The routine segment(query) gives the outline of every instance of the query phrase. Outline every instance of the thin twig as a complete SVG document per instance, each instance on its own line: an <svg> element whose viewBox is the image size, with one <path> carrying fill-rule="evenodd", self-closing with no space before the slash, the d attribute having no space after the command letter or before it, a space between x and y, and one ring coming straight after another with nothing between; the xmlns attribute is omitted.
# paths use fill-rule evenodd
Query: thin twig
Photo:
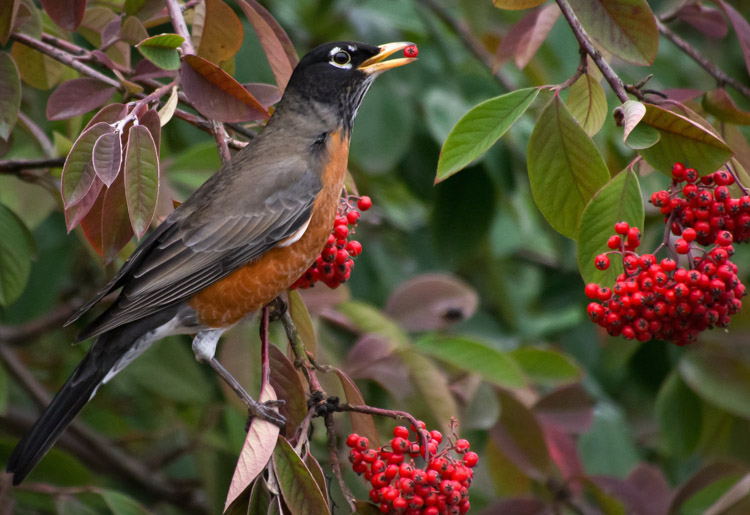
<svg viewBox="0 0 750 515"><path fill-rule="evenodd" d="M22 33L15 32L11 36L14 40L47 55L77 71L82 74L98 80L107 84L115 88L120 91L125 91L125 87L115 80L88 66L69 53Z"/></svg>
<svg viewBox="0 0 750 515"><path fill-rule="evenodd" d="M617 96L623 103L627 101L628 97L621 79L604 59L600 52L595 48L593 42L587 34L578 19L567 0L556 0L557 3L580 45L592 59Z"/></svg>
<svg viewBox="0 0 750 515"><path fill-rule="evenodd" d="M185 54L195 54L195 50L192 43L192 40L183 16L180 4L175 0L165 0L166 5L172 24L175 29L176 33L184 38L184 41L181 46Z"/></svg>
<svg viewBox="0 0 750 515"><path fill-rule="evenodd" d="M43 315L20 325L14 326L0 325L0 342L11 344L27 343L48 330L58 327L72 315L83 303L79 300L73 301L59 305Z"/></svg>
<svg viewBox="0 0 750 515"><path fill-rule="evenodd" d="M418 1L431 11L457 35L467 49L491 72L493 77L501 86L510 91L517 89L512 80L500 71L493 72L493 63L494 59L492 55L477 38L473 35L469 29L458 20L453 17L450 12L434 0L420 0Z"/></svg>
<svg viewBox="0 0 750 515"><path fill-rule="evenodd" d="M0 174L16 174L24 170L39 168L45 168L62 167L65 161L65 157L58 157L54 158L24 159L14 159L0 160Z"/></svg>
<svg viewBox="0 0 750 515"><path fill-rule="evenodd" d="M333 415L329 412L325 417L325 423L327 435L329 453L332 470L337 479L339 486L353 513L356 511L355 502L356 498L346 484L344 480L338 458L338 451L336 443L336 438Z"/></svg>
<svg viewBox="0 0 750 515"><path fill-rule="evenodd" d="M554 90L559 91L563 90L569 87L577 81L583 74L587 72L588 62L588 55L586 51L581 48L580 51L580 59L579 64L575 73L565 81L559 85L555 86Z"/></svg>
<svg viewBox="0 0 750 515"><path fill-rule="evenodd" d="M750 87L746 86L727 74L699 52L691 45L676 34L663 23L657 20L657 24L660 32L663 35L713 77L717 80L719 86L728 85L735 89L747 98L750 98Z"/></svg>

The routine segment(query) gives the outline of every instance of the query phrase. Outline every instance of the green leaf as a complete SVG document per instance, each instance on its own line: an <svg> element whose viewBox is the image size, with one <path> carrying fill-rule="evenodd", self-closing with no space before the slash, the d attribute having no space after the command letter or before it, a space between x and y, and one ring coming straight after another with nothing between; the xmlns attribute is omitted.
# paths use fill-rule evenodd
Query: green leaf
<svg viewBox="0 0 750 515"><path fill-rule="evenodd" d="M292 515L317 515L328 512L328 508L322 492L307 466L286 439L279 437L273 455L273 459L279 486L285 503Z"/></svg>
<svg viewBox="0 0 750 515"><path fill-rule="evenodd" d="M427 336L415 342L416 348L423 352L434 356L462 369L479 375L485 380L498 386L512 388L520 388L526 386L526 382L522 369L512 354L501 352L483 343L465 338L451 337Z"/></svg>
<svg viewBox="0 0 750 515"><path fill-rule="evenodd" d="M666 175L670 175L672 167L675 162L682 162L687 166L694 168L702 175L714 172L726 162L732 155L732 151L720 137L697 123L683 116L651 104L646 104L646 112L641 122L658 130L661 136L660 141L655 145L646 149L642 149L640 153L653 167Z"/></svg>
<svg viewBox="0 0 750 515"><path fill-rule="evenodd" d="M635 150L641 150L649 148L657 144L661 139L661 135L659 131L645 124L639 123L630 131L625 142L628 147Z"/></svg>
<svg viewBox="0 0 750 515"><path fill-rule="evenodd" d="M527 149L527 164L533 197L541 212L553 228L565 236L575 239L583 210L590 199L610 178L608 169L598 150L591 139L575 120L560 99L559 95L555 95L542 112L531 135Z"/></svg>
<svg viewBox="0 0 750 515"><path fill-rule="evenodd" d="M543 385L555 386L580 380L582 375L579 367L570 357L553 350L530 347L521 347L511 352L511 356L515 359L530 380Z"/></svg>
<svg viewBox="0 0 750 515"><path fill-rule="evenodd" d="M159 184L159 163L157 150L150 132L145 126L137 125L130 129L124 164L124 172L127 206L133 230L137 237L141 238L148 228L155 213Z"/></svg>
<svg viewBox="0 0 750 515"><path fill-rule="evenodd" d="M311 318L308 310L298 291L294 290L288 291L289 313L297 329L298 336L307 351L311 353L315 359L317 356L317 339Z"/></svg>
<svg viewBox="0 0 750 515"><path fill-rule="evenodd" d="M620 221L626 221L632 226L643 228L644 218L644 208L638 179L634 171L624 170L613 178L595 194L584 210L578 234L578 264L581 275L585 283L595 283L610 287L614 285L617 275L623 272L622 260L612 259L609 268L603 272L594 266L594 260L597 255L610 250L607 245L607 241L614 233L614 224Z"/></svg>
<svg viewBox="0 0 750 515"><path fill-rule="evenodd" d="M180 58L177 49L184 41L183 37L176 34L160 34L146 39L137 44L136 47L142 55L154 64L159 67L166 70L177 70L180 66Z"/></svg>
<svg viewBox="0 0 750 515"><path fill-rule="evenodd" d="M535 88L524 88L483 102L473 108L461 118L451 131L442 148L438 164L436 183L444 180L467 166L493 145L522 115L538 95L539 90Z"/></svg>
<svg viewBox="0 0 750 515"><path fill-rule="evenodd" d="M587 33L608 52L624 60L634 64L644 66L652 64L658 52L659 34L654 15L645 0L570 0L570 4Z"/></svg>
<svg viewBox="0 0 750 515"><path fill-rule="evenodd" d="M16 65L19 73L24 82L33 87L42 90L49 90L61 79L66 69L64 65L48 56L18 42L14 42L11 50L11 54Z"/></svg>
<svg viewBox="0 0 750 515"><path fill-rule="evenodd" d="M21 96L21 89L20 76L11 56L4 52L0 54L0 139L7 140L18 118L18 113L20 108Z"/></svg>
<svg viewBox="0 0 750 515"><path fill-rule="evenodd" d="M409 370L409 376L416 389L411 401L419 404L415 406L415 416L422 418L431 416L444 432L448 430L451 418L458 416L458 409L450 389L446 375L428 358L412 349L403 349L395 352Z"/></svg>
<svg viewBox="0 0 750 515"><path fill-rule="evenodd" d="M594 410L594 421L591 429L580 437L578 444L580 456L588 475L608 475L625 478L640 459L628 425L621 412L607 404L600 404Z"/></svg>
<svg viewBox="0 0 750 515"><path fill-rule="evenodd" d="M147 515L149 512L141 505L133 499L119 492L110 490L105 490L100 492L100 494L111 511L113 515Z"/></svg>
<svg viewBox="0 0 750 515"><path fill-rule="evenodd" d="M684 355L679 363L679 372L682 378L690 388L709 403L720 407L729 412L745 418L750 418L750 403L748 403L748 393L750 389L750 362L746 359L723 350L705 348L694 349Z"/></svg>
<svg viewBox="0 0 750 515"><path fill-rule="evenodd" d="M655 410L660 429L661 439L666 447L672 452L680 456L689 456L700 440L702 425L702 404L699 398L685 384L675 370L664 381L656 399Z"/></svg>
<svg viewBox="0 0 750 515"><path fill-rule="evenodd" d="M381 311L370 305L359 301L349 301L341 303L337 306L337 310L348 318L361 332L376 334L384 337L395 347L406 345L409 339L403 329L390 319L383 315Z"/></svg>
<svg viewBox="0 0 750 515"><path fill-rule="evenodd" d="M13 212L4 205L0 204L0 253L0 306L7 306L16 300L22 293L29 277L31 266L30 261L36 251L33 237L24 224Z"/></svg>
<svg viewBox="0 0 750 515"><path fill-rule="evenodd" d="M601 128L606 118L607 112L607 103L605 94L598 80L587 73L583 73L570 88L569 95L566 104L572 116L578 121L589 136L595 135Z"/></svg>

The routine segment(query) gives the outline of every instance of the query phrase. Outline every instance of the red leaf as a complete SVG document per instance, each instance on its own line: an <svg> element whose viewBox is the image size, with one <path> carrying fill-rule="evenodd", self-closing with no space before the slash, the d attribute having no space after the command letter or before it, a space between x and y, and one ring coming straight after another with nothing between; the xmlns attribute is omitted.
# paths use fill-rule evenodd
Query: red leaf
<svg viewBox="0 0 750 515"><path fill-rule="evenodd" d="M65 208L65 212L66 225L68 233L74 229L78 225L94 206L94 205L100 198L100 194L105 184L97 177L95 177L92 186L80 201L74 205Z"/></svg>
<svg viewBox="0 0 750 515"><path fill-rule="evenodd" d="M146 59L142 59L136 64L132 80L137 81L148 79L168 77L172 78L177 75L177 70L165 70L156 66L150 61Z"/></svg>
<svg viewBox="0 0 750 515"><path fill-rule="evenodd" d="M104 134L113 131L112 127L103 121L84 130L73 145L65 161L61 178L61 193L64 205L68 207L77 203L81 200L91 187L96 173L93 166L92 159L93 149L97 140Z"/></svg>
<svg viewBox="0 0 750 515"><path fill-rule="evenodd" d="M283 91L299 59L290 38L283 29L264 7L254 0L236 0L253 26L266 56L279 89Z"/></svg>
<svg viewBox="0 0 750 515"><path fill-rule="evenodd" d="M104 104L115 92L115 88L95 79L87 78L80 78L67 81L59 85L50 96L47 104L46 115L49 120L58 120L71 118L78 115L86 113Z"/></svg>
<svg viewBox="0 0 750 515"><path fill-rule="evenodd" d="M101 213L101 255L105 263L110 263L124 246L129 242L133 235L133 231L131 226L125 194L125 187L124 174L120 173L112 185L105 190Z"/></svg>
<svg viewBox="0 0 750 515"><path fill-rule="evenodd" d="M749 74L750 72L750 23L733 7L723 0L716 0L725 13L728 17L734 29L740 44L743 53L746 66Z"/></svg>
<svg viewBox="0 0 750 515"><path fill-rule="evenodd" d="M702 90L690 89L678 89L667 89L663 90L663 93L666 94L669 99L682 103L684 103L694 99L706 93Z"/></svg>
<svg viewBox="0 0 750 515"><path fill-rule="evenodd" d="M239 83L223 70L207 60L194 55L185 55L180 69L184 91L190 101L197 110L206 116L224 122L244 122L250 120L263 120L269 117L267 110Z"/></svg>
<svg viewBox="0 0 750 515"><path fill-rule="evenodd" d="M99 179L108 187L113 183L120 169L122 162L122 147L120 133L108 132L100 136L97 140L94 146L92 159L94 169Z"/></svg>
<svg viewBox="0 0 750 515"><path fill-rule="evenodd" d="M102 238L102 212L106 190L102 190L95 200L93 204L85 215L80 221L81 226L88 241L92 247L102 259L104 256Z"/></svg>
<svg viewBox="0 0 750 515"><path fill-rule="evenodd" d="M548 423L542 423L541 425L550 456L560 470L563 480L569 481L574 485L573 480L583 475L584 471L578 452L577 445L574 439L554 424Z"/></svg>
<svg viewBox="0 0 750 515"><path fill-rule="evenodd" d="M570 433L581 434L587 431L593 422L593 412L594 402L584 388L580 384L576 383L558 388L540 398L533 406L534 413L544 422L551 423Z"/></svg>
<svg viewBox="0 0 750 515"><path fill-rule="evenodd" d="M725 19L720 10L695 3L690 3L682 6L675 13L678 18L692 26L704 34L709 37L721 39L727 35L728 27Z"/></svg>
<svg viewBox="0 0 750 515"><path fill-rule="evenodd" d="M86 9L86 0L40 0L45 11L56 24L64 29L73 31L78 27L82 20Z"/></svg>
<svg viewBox="0 0 750 515"><path fill-rule="evenodd" d="M276 444L280 428L271 423L254 417L251 423L232 478L225 503L225 508L241 495L257 476L263 471L272 455ZM259 401L263 402L276 399L276 395L271 385L267 384L261 390Z"/></svg>
<svg viewBox="0 0 750 515"><path fill-rule="evenodd" d="M85 128L86 129L100 122L105 122L111 124L124 118L127 114L129 109L126 105L118 103L114 103L106 106L96 113L88 123Z"/></svg>

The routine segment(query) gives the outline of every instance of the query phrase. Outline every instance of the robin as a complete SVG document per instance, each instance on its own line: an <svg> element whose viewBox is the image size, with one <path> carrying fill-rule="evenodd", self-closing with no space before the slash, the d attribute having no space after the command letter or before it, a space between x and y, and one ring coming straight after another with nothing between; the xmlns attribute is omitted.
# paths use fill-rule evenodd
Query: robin
<svg viewBox="0 0 750 515"><path fill-rule="evenodd" d="M413 58L384 59L412 44L401 42L375 46L354 42L338 42L321 45L304 56L295 68L283 96L263 131L198 189L139 245L114 278L67 322L74 322L110 292L120 289L119 297L78 336L78 341L96 337L85 358L12 453L6 466L17 486L29 474L96 391L156 341L168 335L197 333L191 346L198 361L208 363L232 386L241 388L214 356L219 336L242 319L264 307L304 273L326 243L335 218L347 167L350 136L357 111L374 78L384 71L412 62ZM284 420L269 406L246 397L250 414L283 425Z"/></svg>

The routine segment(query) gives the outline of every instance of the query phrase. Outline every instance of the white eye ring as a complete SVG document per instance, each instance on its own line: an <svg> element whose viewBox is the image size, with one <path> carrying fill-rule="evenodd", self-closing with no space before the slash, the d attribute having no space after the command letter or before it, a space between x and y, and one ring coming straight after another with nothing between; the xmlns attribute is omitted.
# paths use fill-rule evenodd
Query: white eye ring
<svg viewBox="0 0 750 515"><path fill-rule="evenodd" d="M346 51L338 47L334 47L329 54L330 58L330 64L336 67L343 69L350 69L352 65L351 64L351 58L350 54Z"/></svg>

